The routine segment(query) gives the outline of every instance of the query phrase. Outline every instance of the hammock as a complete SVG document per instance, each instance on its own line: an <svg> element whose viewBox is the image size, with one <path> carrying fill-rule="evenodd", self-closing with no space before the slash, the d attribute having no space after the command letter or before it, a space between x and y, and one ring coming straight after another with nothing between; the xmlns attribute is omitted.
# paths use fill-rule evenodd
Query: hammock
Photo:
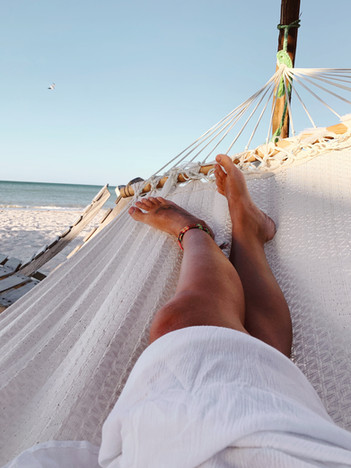
<svg viewBox="0 0 351 468"><path fill-rule="evenodd" d="M62 266L0 316L0 397L3 406L0 444L4 449L1 454L0 462L4 463L32 445L49 440L86 440L99 446L102 425L118 397L135 362L147 345L148 331L153 315L174 294L182 255L175 241L169 236L132 220L125 210ZM351 255L350 250L351 214L351 133L348 129L343 135L317 130L312 139L318 141L316 145L295 142L290 153L284 148L276 154L274 168L265 156L258 162L249 161L251 155L237 155L248 176L249 190L258 206L276 221L278 228L277 236L265 247L269 262L291 309L294 332L294 360L313 385L334 421L342 427L351 430L351 392L350 305ZM217 193L210 175L205 180L192 180L176 187L173 180L186 167L178 165L167 172L167 181L160 193L202 218L214 229L217 244L228 243L227 256L230 248L231 226L225 198ZM187 165L188 174L199 177L192 165ZM134 186L136 194L142 190L142 183ZM148 183L157 184L157 178L153 177Z"/></svg>

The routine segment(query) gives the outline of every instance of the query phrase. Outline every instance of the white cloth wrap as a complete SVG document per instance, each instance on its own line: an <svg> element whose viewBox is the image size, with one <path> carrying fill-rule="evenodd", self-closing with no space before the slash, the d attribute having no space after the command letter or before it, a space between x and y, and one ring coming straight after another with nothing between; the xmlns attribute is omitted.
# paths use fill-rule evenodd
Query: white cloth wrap
<svg viewBox="0 0 351 468"><path fill-rule="evenodd" d="M5 468L119 468L173 468L215 467L256 468L351 467L351 433L336 425L327 414L317 394L300 370L287 358L273 348L246 334L225 328L203 326L186 328L169 333L157 340L146 349L137 362L118 401L104 424L98 464L98 448L85 441L53 441L40 444L25 451L12 461Z"/></svg>
<svg viewBox="0 0 351 468"><path fill-rule="evenodd" d="M169 333L157 340L146 349L137 362L118 401L103 426L102 443L99 456L99 464L104 468L140 467L171 468L204 466L209 467L259 467L268 466L273 468L319 466L337 467L351 466L351 433L337 426L328 415L315 391L300 370L285 356L273 348L246 334L225 328L201 326L183 329Z"/></svg>
<svg viewBox="0 0 351 468"><path fill-rule="evenodd" d="M98 459L99 448L86 441L49 441L34 446L26 450L2 468L99 468Z"/></svg>

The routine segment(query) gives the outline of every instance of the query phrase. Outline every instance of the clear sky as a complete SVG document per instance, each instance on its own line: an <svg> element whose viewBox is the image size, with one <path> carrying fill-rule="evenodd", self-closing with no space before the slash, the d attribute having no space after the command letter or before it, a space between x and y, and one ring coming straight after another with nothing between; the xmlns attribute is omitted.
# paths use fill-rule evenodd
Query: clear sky
<svg viewBox="0 0 351 468"><path fill-rule="evenodd" d="M0 156L0 180L11 180L119 185L137 176L146 178L226 114L261 87L274 72L278 35L276 27L280 19L280 0L172 0L1 0L0 5ZM295 67L351 67L350 0L301 0L301 18ZM54 91L47 90L52 81L57 85Z"/></svg>

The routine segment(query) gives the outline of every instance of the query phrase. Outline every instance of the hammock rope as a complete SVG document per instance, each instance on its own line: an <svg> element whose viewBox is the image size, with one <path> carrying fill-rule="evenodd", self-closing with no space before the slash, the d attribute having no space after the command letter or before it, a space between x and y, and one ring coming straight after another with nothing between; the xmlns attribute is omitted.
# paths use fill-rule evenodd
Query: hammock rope
<svg viewBox="0 0 351 468"><path fill-rule="evenodd" d="M300 152L302 146L296 136L299 132L295 128L292 109L288 97L291 92L296 93L297 101L320 140L330 139L330 131L320 131L308 108L313 104L321 105L340 120L342 116L329 103L314 91L313 87L346 104L351 104L347 94L351 92L351 86L340 84L340 80L351 85L351 69L325 69L291 68L284 64L280 64L273 76L266 82L262 88L228 114L177 155L172 158L157 171L146 181L138 185L136 197L140 195L146 186L150 183L154 190L162 178L181 173L188 179L187 173L194 175L202 165L215 163L209 159L217 152L230 153L239 143L245 149L236 155L236 159L241 169L251 174L267 172L278 169L278 166L288 164L296 160L296 154ZM289 140L290 146L281 153L285 157L275 156L272 162L272 155L277 153L277 149L272 141L272 117L275 109L277 92L280 82L284 85L286 112L289 116L292 136ZM305 141L303 157L308 157L316 155L316 150L321 151L326 145L318 145L313 148ZM253 146L254 140L263 131L264 125L267 125L266 136L262 138L264 144L259 147L259 151ZM290 27L298 27L297 21L293 26L287 25L285 32ZM246 144L242 145L242 139L247 136ZM267 109L272 102L269 114L267 117ZM229 137L231 142L223 147ZM207 178L205 173L197 176ZM274 139L280 141L275 133ZM268 118L268 125L264 123ZM251 124L255 118L255 124ZM330 89L323 85L328 85Z"/></svg>

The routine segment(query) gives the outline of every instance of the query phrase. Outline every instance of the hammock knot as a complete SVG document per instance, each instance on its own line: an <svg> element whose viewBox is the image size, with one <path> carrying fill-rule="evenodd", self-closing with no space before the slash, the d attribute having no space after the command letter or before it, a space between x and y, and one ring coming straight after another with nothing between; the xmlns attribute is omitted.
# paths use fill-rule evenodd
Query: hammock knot
<svg viewBox="0 0 351 468"><path fill-rule="evenodd" d="M162 196L166 198L170 193L174 191L175 187L177 186L177 182L179 173L179 168L175 167L166 173L167 179L162 189L161 194Z"/></svg>
<svg viewBox="0 0 351 468"><path fill-rule="evenodd" d="M277 27L278 30L283 30L281 29L288 30L291 28L299 28L300 26L300 19L298 19L287 25L278 24Z"/></svg>
<svg viewBox="0 0 351 468"><path fill-rule="evenodd" d="M184 175L186 179L191 180L189 179L198 180L202 178L203 178L203 174L200 173L201 165L200 161L195 163L193 163L185 169L183 175Z"/></svg>
<svg viewBox="0 0 351 468"><path fill-rule="evenodd" d="M288 58L291 64L291 65L288 65L288 63L285 64L292 68L292 64L290 57L289 57L287 52L288 42L288 37L289 29L292 28L299 28L300 26L300 19L297 19L288 25L284 25L278 24L277 28L280 30L284 30L284 35L283 46L281 51L278 51L278 54L283 51Z"/></svg>
<svg viewBox="0 0 351 468"><path fill-rule="evenodd" d="M139 199L138 198L141 194L146 184L145 181L143 181L133 182L132 186L134 193L133 200Z"/></svg>

